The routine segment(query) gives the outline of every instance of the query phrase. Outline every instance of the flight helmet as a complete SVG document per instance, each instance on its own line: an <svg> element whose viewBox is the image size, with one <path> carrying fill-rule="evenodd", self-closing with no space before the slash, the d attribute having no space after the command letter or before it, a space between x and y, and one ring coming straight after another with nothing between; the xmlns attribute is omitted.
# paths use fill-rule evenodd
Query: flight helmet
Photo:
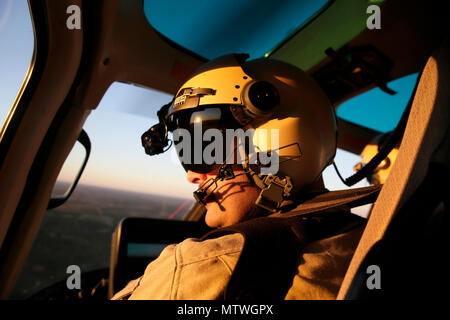
<svg viewBox="0 0 450 320"><path fill-rule="evenodd" d="M261 192L256 204L270 211L276 211L283 200L307 189L319 179L323 170L332 162L336 152L337 142L337 124L334 110L325 94L315 81L299 68L284 62L268 58L264 58L246 61L248 55L234 54L215 59L200 67L179 89L170 103L162 107L158 114L160 122L142 135L142 143L148 154L155 154L164 151L168 144L167 132L172 131L178 156L185 170L204 173L219 168L218 179L233 179L232 164L239 162L253 182L260 188ZM206 193L206 189L201 187L194 195L201 202Z"/></svg>

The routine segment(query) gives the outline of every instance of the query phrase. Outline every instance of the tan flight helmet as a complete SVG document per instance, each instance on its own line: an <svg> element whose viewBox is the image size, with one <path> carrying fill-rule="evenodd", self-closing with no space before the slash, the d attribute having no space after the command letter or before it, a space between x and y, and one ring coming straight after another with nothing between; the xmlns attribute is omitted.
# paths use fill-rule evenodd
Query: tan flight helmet
<svg viewBox="0 0 450 320"><path fill-rule="evenodd" d="M202 121L202 111L205 123L214 119L218 127L241 128L246 132L252 132L252 139L257 161L243 164L247 173L262 191L256 204L271 211L277 211L282 201L314 184L328 165L332 163L337 147L337 124L334 110L325 94L315 81L299 68L287 63L267 58L245 61L248 56L235 54L222 57L211 61L203 66L188 80L179 89L168 112L168 116L176 126L183 127L181 119L189 118L193 121ZM212 168L188 165L182 162L185 169L200 172L206 172ZM208 109L220 108L221 114L214 118ZM260 155L270 156L269 164L262 161ZM188 128L189 124L185 123L184 128ZM206 127L214 127L214 123Z"/></svg>

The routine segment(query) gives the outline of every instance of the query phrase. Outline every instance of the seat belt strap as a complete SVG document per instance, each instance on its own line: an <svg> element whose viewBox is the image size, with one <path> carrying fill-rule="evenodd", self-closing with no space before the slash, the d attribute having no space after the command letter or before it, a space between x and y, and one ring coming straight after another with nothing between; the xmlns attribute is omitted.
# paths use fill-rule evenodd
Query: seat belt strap
<svg viewBox="0 0 450 320"><path fill-rule="evenodd" d="M293 208L293 205L286 205L284 212L279 212L270 216L273 217L289 217L311 213L327 210L338 207L345 206L348 208L352 208L375 202L383 185L373 185L373 186L358 188L344 190L332 191L320 194L312 198L305 201ZM289 212L285 211L289 210Z"/></svg>

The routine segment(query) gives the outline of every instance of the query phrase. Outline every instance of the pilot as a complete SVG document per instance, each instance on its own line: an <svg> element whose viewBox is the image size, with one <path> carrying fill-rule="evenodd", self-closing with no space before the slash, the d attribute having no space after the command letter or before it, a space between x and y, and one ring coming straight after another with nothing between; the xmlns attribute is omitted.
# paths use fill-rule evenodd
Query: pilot
<svg viewBox="0 0 450 320"><path fill-rule="evenodd" d="M123 289L115 294L113 299L234 299L332 299L336 297L348 265L364 228L364 220L350 213L349 209L341 206L315 210L314 201L316 197L327 193L322 178L322 172L334 160L337 144L337 126L334 110L323 91L306 73L289 64L271 59L259 59L247 61L248 55L234 54L215 59L202 66L179 89L172 102L162 107L158 114L160 122L142 135L142 142L147 154L154 155L168 150L170 131L180 161L187 173L187 180L199 186L193 197L206 209L205 222L213 230L200 239L190 238L165 248L157 259L150 263L141 277L132 281Z"/></svg>

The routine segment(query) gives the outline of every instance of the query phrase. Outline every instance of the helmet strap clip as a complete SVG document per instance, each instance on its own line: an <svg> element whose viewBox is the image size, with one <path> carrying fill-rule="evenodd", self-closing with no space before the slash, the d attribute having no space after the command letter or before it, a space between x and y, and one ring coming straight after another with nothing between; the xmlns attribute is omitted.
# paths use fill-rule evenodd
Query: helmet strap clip
<svg viewBox="0 0 450 320"><path fill-rule="evenodd" d="M256 205L265 209L271 212L276 212L280 207L283 201L290 196L291 191L293 187L292 180L288 175L282 178L278 177L280 176L270 174L266 176L262 177L250 168L248 164L248 157L243 164L243 167L245 171L251 178L254 182L261 190L261 191L255 203Z"/></svg>

